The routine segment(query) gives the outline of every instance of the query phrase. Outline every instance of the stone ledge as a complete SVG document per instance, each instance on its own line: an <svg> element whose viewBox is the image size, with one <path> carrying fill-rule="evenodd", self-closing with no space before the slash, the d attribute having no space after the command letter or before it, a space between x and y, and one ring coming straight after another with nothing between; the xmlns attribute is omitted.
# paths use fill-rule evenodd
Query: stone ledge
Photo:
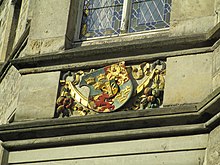
<svg viewBox="0 0 220 165"><path fill-rule="evenodd" d="M213 111L220 103L220 87L213 94L209 96L201 103L197 105L180 105L149 110L131 111L118 112L107 114L102 114L91 116L78 117L59 119L39 120L33 121L19 122L0 126L0 139L3 141L14 140L18 139L20 140L24 139L49 137L81 134L113 131L146 128L159 127L180 125L202 123L206 122L218 113ZM215 126L216 122L214 120L210 125ZM209 99L210 104L207 103Z"/></svg>
<svg viewBox="0 0 220 165"><path fill-rule="evenodd" d="M119 141L144 139L149 138L153 138L168 137L175 136L192 135L208 133L209 129L203 126L205 125L202 124L199 124L195 125L186 125L174 126L150 128L137 129L117 131L108 132L94 133L75 135L46 138L43 138L23 140L17 140L13 141L3 142L2 145L6 150L11 151L15 151L33 149L45 148L54 147L61 147L72 145L81 145L88 144L103 143Z"/></svg>
<svg viewBox="0 0 220 165"><path fill-rule="evenodd" d="M19 70L20 74L40 73L47 72L56 71L60 71L79 70L84 70L93 68L93 69L102 67L123 61L125 61L127 65L144 62L149 61L147 62L154 61L160 59L164 59L170 57L180 56L197 54L201 54L206 53L213 52L213 48L211 47L206 47L202 48L198 48L186 50L175 51L163 53L146 54L134 56L126 57L121 57L110 59L103 59L95 61L91 61L76 63L67 64L59 65L48 66L40 67L28 68L24 68Z"/></svg>
<svg viewBox="0 0 220 165"><path fill-rule="evenodd" d="M38 147L60 145L80 144L97 142L125 140L133 139L171 136L178 135L184 135L204 133L208 133L220 123L220 114L217 110L214 114L213 108L214 109L218 108L220 104L220 88L218 88L201 103L196 105L180 105L149 110L134 111L120 112L90 116L59 119L55 119L31 121L14 123L0 126L0 139L6 143L4 143L6 148L13 149L13 147L23 149L23 147ZM74 141L67 141L61 139L69 138L73 139L78 138L78 140ZM112 135L108 138L103 138L109 134ZM87 138L93 136L97 137L93 139ZM48 140L49 140L55 141L47 144ZM33 141L37 143L32 144Z"/></svg>
<svg viewBox="0 0 220 165"><path fill-rule="evenodd" d="M183 50L195 48L208 47L213 45L217 41L211 39L207 40L206 35L202 34L200 35L171 37L167 36L154 38L145 39L129 41L128 42L105 44L101 45L97 45L78 47L73 49L55 53L50 53L41 55L27 56L20 58L11 60L12 64L19 69L26 68L32 68L37 67L57 65L75 63L94 61L99 61L101 57L102 60L106 59L107 60L116 58L131 57L138 56L136 55L150 54L162 52L165 54L167 52L179 50ZM160 58L166 58L163 54ZM108 54L108 56L105 55Z"/></svg>
<svg viewBox="0 0 220 165"><path fill-rule="evenodd" d="M146 54L162 53L159 58L163 59L166 58L165 53L179 50L183 50L199 48L210 47L214 45L218 41L220 37L220 22L212 29L208 33L190 35L182 36L170 36L170 33L166 31L164 32L154 34L151 38L147 35L142 35L131 40L132 36L125 36L124 35L125 39L117 39L116 37L116 42L108 42L108 38L102 45L100 40L99 44L85 44L85 46L79 46L83 43L78 43L78 47L68 50L57 52L50 53L39 55L27 55L24 57L16 59L12 59L11 62L16 67L19 69L28 68L33 68L38 67L60 65L65 64L86 62L95 61L99 61L101 57L103 61L117 58L134 57L138 55L140 56ZM106 53L109 56L105 56Z"/></svg>
<svg viewBox="0 0 220 165"><path fill-rule="evenodd" d="M211 103L218 102L218 99L215 99L220 97L220 95L219 97L220 93L220 87L219 87L216 89L210 94L201 102L196 105L197 109L201 109L207 107L205 106L209 106L211 104L213 107L212 110L213 113L216 113L217 110L217 112L219 111L217 107L216 106L218 105L218 103L213 104ZM214 105L215 105L216 105L215 107Z"/></svg>
<svg viewBox="0 0 220 165"><path fill-rule="evenodd" d="M93 115L77 117L62 118L43 120L32 121L16 122L8 124L2 125L0 125L0 131L20 129L29 128L35 128L39 127L44 126L44 127L49 126L63 125L70 124L78 124L90 122L97 122L106 121L117 120L130 119L134 119L144 117L155 117L167 115L173 115L189 113L197 112L196 105L197 104L193 104L191 105L171 106L172 107L157 108L145 110L131 111L125 111L109 113L104 113Z"/></svg>
<svg viewBox="0 0 220 165"><path fill-rule="evenodd" d="M39 137L40 138L45 137L60 136L72 134L81 134L95 132L113 131L122 130L154 127L158 126L177 125L191 123L197 120L199 116L195 113L196 110L194 105L191 106L175 107L164 108L151 110L147 110L126 112L117 112L110 114L103 114L91 116L77 117L68 118L60 119L54 119L37 121L30 121L14 123L0 126L0 139L4 141L7 140L26 139Z"/></svg>
<svg viewBox="0 0 220 165"><path fill-rule="evenodd" d="M31 162L44 161L59 161L62 155L62 160L71 159L87 159L93 157L93 158L102 157L123 156L127 155L131 156L132 155L137 156L137 154L164 154L169 153L173 154L176 152L192 151L205 150L207 146L208 140L208 134L200 134L202 135L197 135L177 137L169 137L149 139L145 139L126 141L117 142L113 142L98 144L92 144L77 146L76 145L64 147L52 148L46 149L26 150L18 152L11 152L9 158L9 163L14 164L18 163L22 163L27 164ZM72 138L73 141L77 141L75 139ZM48 152L52 153L54 154L48 154ZM59 164L63 164L60 161ZM67 142L67 137L65 139ZM91 164L90 162L86 164ZM174 157L176 158L176 154ZM71 137L68 138L71 139Z"/></svg>
<svg viewBox="0 0 220 165"><path fill-rule="evenodd" d="M169 34L164 33L162 39L158 35L153 39L145 37L142 37L136 40L130 40L124 43L119 42L107 44L84 46L64 51L57 52L51 53L35 56L25 57L14 59L18 54L19 52L15 52L19 49L19 45L22 46L21 42L22 43L27 36L29 32L29 28L25 31L21 38L16 46L10 57L3 65L0 69L0 82L3 77L5 72L6 72L9 65L13 64L18 69L33 68L46 66L48 67L65 64L65 69L69 68L73 65L81 63L84 61L90 62L99 61L98 55L108 54L110 53L113 55L105 60L107 61L111 60L113 62L118 59L133 58L138 55L146 60L152 60L156 58L164 59L168 56L164 55L169 52L171 53L178 50L182 50L201 48L205 49L206 47L211 49L208 51L213 51L211 47L219 39L220 33L220 22L212 29L207 33L190 36L183 36L169 37ZM151 56L156 53L160 53L155 58ZM141 51L137 51L138 48ZM120 53L123 51L123 54ZM61 66L59 69L63 67Z"/></svg>

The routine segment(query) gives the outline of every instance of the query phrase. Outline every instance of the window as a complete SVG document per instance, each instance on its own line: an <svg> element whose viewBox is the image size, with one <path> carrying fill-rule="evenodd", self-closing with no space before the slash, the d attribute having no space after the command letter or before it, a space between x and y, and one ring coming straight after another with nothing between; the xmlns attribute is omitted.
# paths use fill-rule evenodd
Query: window
<svg viewBox="0 0 220 165"><path fill-rule="evenodd" d="M94 37L113 35L117 35L123 33L127 33L143 31L157 29L165 28L169 27L171 6L171 0L84 0L83 16L81 25L81 29L80 38L82 39Z"/></svg>

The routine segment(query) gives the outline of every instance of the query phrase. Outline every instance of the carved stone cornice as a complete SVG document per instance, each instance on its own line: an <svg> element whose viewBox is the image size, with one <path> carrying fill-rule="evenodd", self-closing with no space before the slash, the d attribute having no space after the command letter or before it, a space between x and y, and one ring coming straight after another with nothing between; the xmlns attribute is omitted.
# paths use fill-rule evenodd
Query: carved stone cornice
<svg viewBox="0 0 220 165"><path fill-rule="evenodd" d="M144 56L145 60L155 60L155 58L159 59L164 59L170 56L175 56L175 54L170 55L166 55L167 53L177 51L181 51L193 49L206 48L210 48L209 51L213 51L212 48L220 38L220 22L212 29L206 33L190 35L182 36L171 36L169 31L159 33L151 37L148 36L134 37L128 40L124 39L117 40L113 42L103 42L103 44L89 44L86 46L81 46L82 43L76 43L75 48L67 50L56 52L38 55L26 55L25 57L9 60L18 69L55 66L56 65L75 64L83 62L90 62L99 61L102 56L102 60L106 60L121 59L127 61L126 59ZM156 56L154 59L151 55L159 53L160 55ZM105 55L108 54L108 56Z"/></svg>
<svg viewBox="0 0 220 165"><path fill-rule="evenodd" d="M220 88L218 88L202 102L196 105L182 105L160 108L152 110L146 110L126 112L118 112L110 114L102 114L91 116L76 117L59 119L40 120L23 122L8 124L0 126L0 138L3 142L3 146L8 150L16 150L63 146L66 145L87 144L103 142L108 142L124 140L132 140L144 138L150 138L170 136L186 135L208 133L217 126L220 124L220 114L218 110L220 103Z"/></svg>

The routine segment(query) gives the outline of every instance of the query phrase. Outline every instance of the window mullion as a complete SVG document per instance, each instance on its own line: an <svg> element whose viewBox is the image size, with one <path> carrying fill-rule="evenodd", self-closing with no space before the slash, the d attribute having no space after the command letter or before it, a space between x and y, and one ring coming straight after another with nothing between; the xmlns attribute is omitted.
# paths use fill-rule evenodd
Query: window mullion
<svg viewBox="0 0 220 165"><path fill-rule="evenodd" d="M124 0L123 6L122 17L120 31L121 29L121 33L126 33L128 32L129 20L130 15L131 11L131 8L132 0Z"/></svg>
<svg viewBox="0 0 220 165"><path fill-rule="evenodd" d="M76 29L74 39L76 41L80 39L80 35L81 27L83 12L84 0L83 1L79 1L77 5L78 7L78 9L76 21ZM75 3L76 5L76 2Z"/></svg>

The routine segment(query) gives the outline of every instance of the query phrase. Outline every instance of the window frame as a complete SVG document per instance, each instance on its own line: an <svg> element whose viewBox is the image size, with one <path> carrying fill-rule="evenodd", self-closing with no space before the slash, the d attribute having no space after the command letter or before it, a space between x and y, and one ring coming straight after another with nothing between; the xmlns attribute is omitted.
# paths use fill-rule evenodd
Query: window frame
<svg viewBox="0 0 220 165"><path fill-rule="evenodd" d="M81 26L82 22L83 10L84 4L84 0L83 0L76 2L76 1L74 2L79 4L74 4L76 8L75 9L77 14L75 22L76 22L75 27L76 25L74 36L74 41L82 41L80 38Z"/></svg>
<svg viewBox="0 0 220 165"><path fill-rule="evenodd" d="M78 10L77 14L76 25L77 26L76 29L74 37L74 42L80 42L97 40L115 37L124 36L131 36L135 35L151 33L163 31L167 31L171 28L169 27L161 28L148 30L133 32L129 32L131 18L132 6L132 0L124 0L123 6L122 9L122 15L120 27L120 34L115 34L103 36L93 37L84 38L80 38L82 22L83 11L84 5L84 1L86 0L81 0L77 5ZM172 1L171 2L172 4Z"/></svg>

